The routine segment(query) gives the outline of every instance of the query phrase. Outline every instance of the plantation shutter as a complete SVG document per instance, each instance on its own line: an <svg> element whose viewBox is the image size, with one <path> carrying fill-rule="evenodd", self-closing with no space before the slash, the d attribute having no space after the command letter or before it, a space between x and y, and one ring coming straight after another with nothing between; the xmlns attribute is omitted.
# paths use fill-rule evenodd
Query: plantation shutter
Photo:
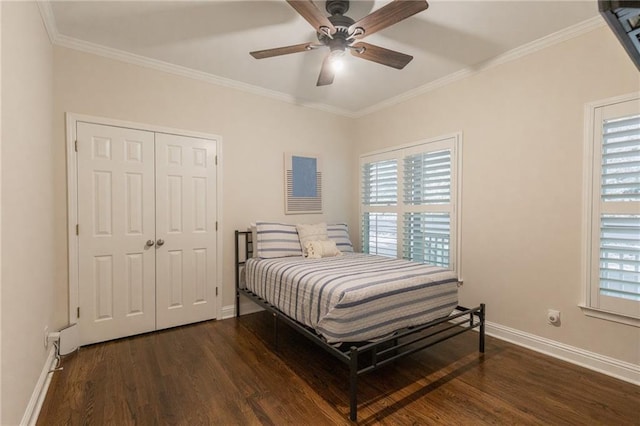
<svg viewBox="0 0 640 426"><path fill-rule="evenodd" d="M619 201L627 202L634 201L640 201L640 116L604 121L603 127L601 195L602 201L606 202Z"/></svg>
<svg viewBox="0 0 640 426"><path fill-rule="evenodd" d="M404 203L410 205L423 205L439 203L449 203L451 199L451 151L448 150L433 152L425 152L407 156L404 160Z"/></svg>
<svg viewBox="0 0 640 426"><path fill-rule="evenodd" d="M363 206L372 207L381 207L398 206L398 162L395 158L365 163L362 168L362 186L361 190L362 198L361 202ZM362 252L393 257L397 256L397 213L385 211L367 211L363 213L362 224Z"/></svg>
<svg viewBox="0 0 640 426"><path fill-rule="evenodd" d="M397 213L390 213L368 212L363 215L363 227L362 231L363 239L363 252L371 254L375 254L384 256L393 257L397 257Z"/></svg>
<svg viewBox="0 0 640 426"><path fill-rule="evenodd" d="M441 150L417 152L406 156L403 162L403 200L408 209L403 216L403 258L410 260L450 268L451 232L451 211L434 211L434 206L438 206L440 210L451 204L452 172L452 149Z"/></svg>
<svg viewBox="0 0 640 426"><path fill-rule="evenodd" d="M386 160L369 163L364 164L362 173L362 204L368 206L381 206L396 205L398 200L398 171L397 160L394 159L390 160Z"/></svg>
<svg viewBox="0 0 640 426"><path fill-rule="evenodd" d="M460 272L458 268L457 234L458 170L459 135L453 135L396 148L383 152L361 156L361 198L360 202L362 247L362 252L400 258L444 267Z"/></svg>
<svg viewBox="0 0 640 426"><path fill-rule="evenodd" d="M601 220L600 249L600 293L604 295L609 296L640 301L640 215L602 215Z"/></svg>
<svg viewBox="0 0 640 426"><path fill-rule="evenodd" d="M404 213L404 258L409 260L436 265L447 268L450 266L450 246L451 226L449 213Z"/></svg>
<svg viewBox="0 0 640 426"><path fill-rule="evenodd" d="M640 301L640 214L634 214L630 209L640 212L640 115L602 121L602 133L600 187L600 224L599 247L599 291L601 295L631 300Z"/></svg>

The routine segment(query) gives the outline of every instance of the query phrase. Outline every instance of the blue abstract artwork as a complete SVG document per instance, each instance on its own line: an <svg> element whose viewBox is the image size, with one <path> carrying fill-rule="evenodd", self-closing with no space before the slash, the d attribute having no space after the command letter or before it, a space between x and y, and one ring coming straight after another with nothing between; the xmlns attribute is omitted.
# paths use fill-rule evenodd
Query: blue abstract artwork
<svg viewBox="0 0 640 426"><path fill-rule="evenodd" d="M317 197L317 191L318 187L317 182L317 159L308 157L292 156L292 166L293 184L292 193L293 197Z"/></svg>

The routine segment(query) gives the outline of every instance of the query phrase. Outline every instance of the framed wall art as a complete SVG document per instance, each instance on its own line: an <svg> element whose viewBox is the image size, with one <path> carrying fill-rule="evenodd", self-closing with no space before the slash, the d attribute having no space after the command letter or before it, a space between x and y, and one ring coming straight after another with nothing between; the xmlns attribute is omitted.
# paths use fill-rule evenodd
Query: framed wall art
<svg viewBox="0 0 640 426"><path fill-rule="evenodd" d="M318 156L287 153L285 153L284 158L285 214L299 214L322 213L322 181L321 162Z"/></svg>

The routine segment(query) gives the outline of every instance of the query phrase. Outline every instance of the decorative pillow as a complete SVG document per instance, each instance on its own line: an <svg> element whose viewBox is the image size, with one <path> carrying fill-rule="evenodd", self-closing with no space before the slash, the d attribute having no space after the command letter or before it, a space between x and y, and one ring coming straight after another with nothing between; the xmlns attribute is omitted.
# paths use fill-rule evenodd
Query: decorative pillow
<svg viewBox="0 0 640 426"><path fill-rule="evenodd" d="M323 240L319 241L309 241L305 243L305 250L308 258L315 258L332 257L337 256L342 254L337 248L336 243L331 240Z"/></svg>
<svg viewBox="0 0 640 426"><path fill-rule="evenodd" d="M275 258L293 256L302 256L302 252L298 235L295 225L278 223L260 222L256 222L257 246L257 257L264 258Z"/></svg>
<svg viewBox="0 0 640 426"><path fill-rule="evenodd" d="M258 257L257 242L257 228L255 223L251 223L250 225L251 235L251 242L252 256L250 257Z"/></svg>
<svg viewBox="0 0 640 426"><path fill-rule="evenodd" d="M306 243L310 241L324 241L328 240L327 227L326 223L321 223L317 224L300 224L296 225L297 230L300 242L300 246L302 247L303 255L307 258L306 248Z"/></svg>
<svg viewBox="0 0 640 426"><path fill-rule="evenodd" d="M337 248L342 252L354 252L353 246L349 238L348 229L347 225L343 223L338 224L331 224L327 225L327 231L329 239L336 242Z"/></svg>

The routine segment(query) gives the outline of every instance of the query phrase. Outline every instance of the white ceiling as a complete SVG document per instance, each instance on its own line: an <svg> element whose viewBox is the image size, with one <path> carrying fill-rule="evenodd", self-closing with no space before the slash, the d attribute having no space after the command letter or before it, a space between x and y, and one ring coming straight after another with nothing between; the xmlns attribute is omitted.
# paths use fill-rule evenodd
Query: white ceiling
<svg viewBox="0 0 640 426"><path fill-rule="evenodd" d="M297 103L319 105L325 108L352 115L399 96L404 95L462 70L473 70L488 61L514 49L598 16L597 1L564 0L560 1L476 1L432 0L428 9L393 26L365 38L366 42L414 56L414 60L401 71L348 55L346 66L336 77L332 86L315 87L322 60L327 51L323 49L258 60L249 55L250 51L317 41L313 28L284 1L257 1L229 0L200 2L182 1L110 1L60 1L50 2L54 29L68 43L98 45L190 69L245 86L287 97ZM376 0L353 0L347 15L356 20L389 2ZM324 1L315 1L319 8L324 11Z"/></svg>

